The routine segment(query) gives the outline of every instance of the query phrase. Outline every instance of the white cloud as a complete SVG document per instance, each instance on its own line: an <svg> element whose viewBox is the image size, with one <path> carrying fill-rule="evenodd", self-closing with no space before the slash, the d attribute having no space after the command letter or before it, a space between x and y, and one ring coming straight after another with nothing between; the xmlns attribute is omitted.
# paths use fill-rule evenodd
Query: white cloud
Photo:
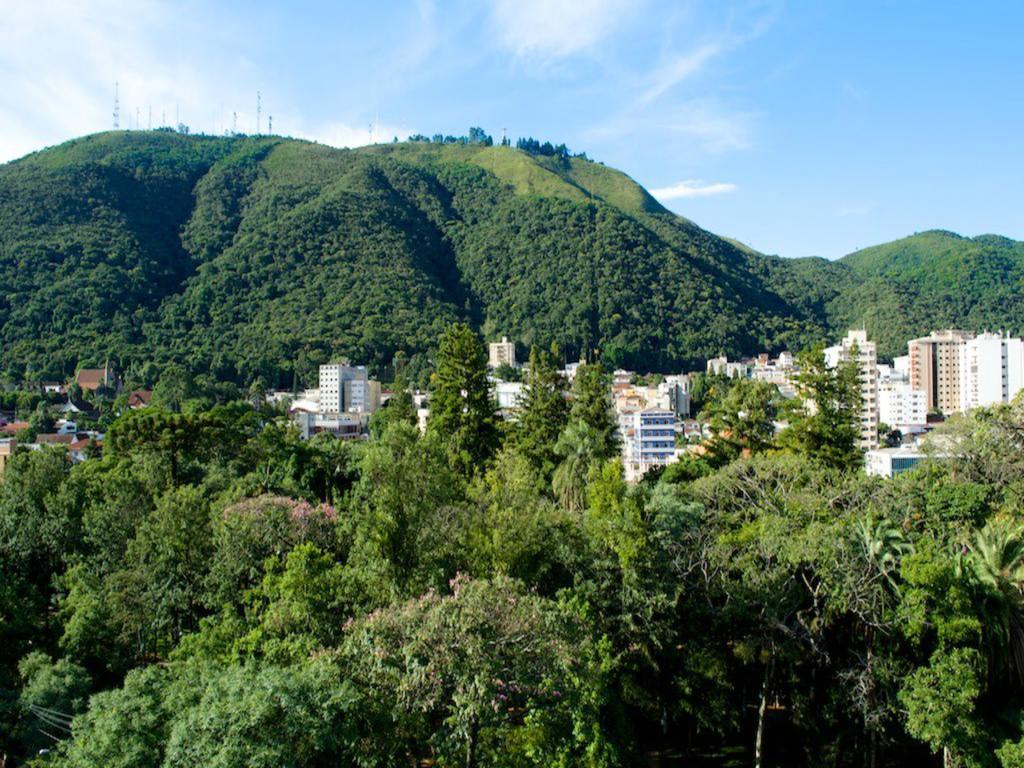
<svg viewBox="0 0 1024 768"><path fill-rule="evenodd" d="M120 127L159 125L163 114L169 124L176 113L196 130L219 132L230 124L230 107L225 108L223 94L254 93L247 83L251 69L240 56L226 64L215 56L199 61L188 41L194 37L189 7L173 6L162 0L136 0L130 4L119 0L95 0L87 4L75 0L42 0L30 3L10 3L4 7L4 23L0 28L0 77L5 85L0 94L0 161L10 160L36 149L87 133L111 129L115 80L120 83ZM239 124L240 129L251 130L253 126ZM217 78L209 78L208 71L216 71Z"/></svg>
<svg viewBox="0 0 1024 768"><path fill-rule="evenodd" d="M722 52L722 47L718 44L713 43L704 45L691 52L677 57L671 62L655 70L651 76L651 84L641 95L637 101L637 105L644 105L654 101L685 79L699 72L708 61Z"/></svg>
<svg viewBox="0 0 1024 768"><path fill-rule="evenodd" d="M521 57L534 57L542 59L554 59L563 58L593 47L611 33L630 11L638 7L638 0L493 0L492 17L502 45Z"/></svg>
<svg viewBox="0 0 1024 768"><path fill-rule="evenodd" d="M679 105L676 109L668 111L664 118L663 127L668 131L697 142L704 151L713 152L721 152L745 149L750 146L750 126L752 119L749 114L728 110L714 101L690 101Z"/></svg>
<svg viewBox="0 0 1024 768"><path fill-rule="evenodd" d="M707 183L701 180L685 180L663 188L650 190L651 194L659 200L664 201L686 198L692 198L713 196L731 192L737 189L736 184L719 182L713 183Z"/></svg>
<svg viewBox="0 0 1024 768"><path fill-rule="evenodd" d="M301 128L287 131L288 135L313 140L330 146L342 148L352 148L377 143L389 143L396 137L402 141L415 131L381 122L379 125L356 126L346 123L336 121L313 126L308 129Z"/></svg>

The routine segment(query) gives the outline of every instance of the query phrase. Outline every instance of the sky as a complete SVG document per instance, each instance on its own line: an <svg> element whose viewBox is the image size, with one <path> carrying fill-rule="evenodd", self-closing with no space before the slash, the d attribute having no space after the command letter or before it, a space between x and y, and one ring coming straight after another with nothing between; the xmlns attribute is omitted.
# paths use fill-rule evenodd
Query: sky
<svg viewBox="0 0 1024 768"><path fill-rule="evenodd" d="M1024 1L942 1L714 0L289 0L0 0L0 163L80 135L112 128L115 84L119 83L121 129L184 122L193 132L256 131L256 93L261 92L263 132L271 115L274 132L347 147L419 133L464 135L470 125L494 134L550 140L630 174L672 210L719 234L734 237L767 254L833 257L935 227L971 236L992 232L1024 240Z"/></svg>

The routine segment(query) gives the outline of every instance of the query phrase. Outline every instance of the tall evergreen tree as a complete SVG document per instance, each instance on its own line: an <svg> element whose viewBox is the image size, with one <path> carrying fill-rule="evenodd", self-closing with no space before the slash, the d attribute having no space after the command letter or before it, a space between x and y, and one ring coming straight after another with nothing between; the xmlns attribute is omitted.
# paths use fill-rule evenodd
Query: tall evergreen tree
<svg viewBox="0 0 1024 768"><path fill-rule="evenodd" d="M799 405L793 409L789 428L779 437L782 444L803 453L827 466L842 469L852 469L860 466L862 459L857 443L860 433L860 416L861 398L858 364L852 360L841 361L834 369L827 366L821 345L800 355L800 372L796 378L801 395Z"/></svg>
<svg viewBox="0 0 1024 768"><path fill-rule="evenodd" d="M564 396L565 382L557 367L556 360L559 350L553 345L550 352L534 345L529 358L529 370L525 380L524 395L518 420L511 434L512 447L531 462L545 478L549 478L559 460L555 447L560 435L568 422L569 406Z"/></svg>
<svg viewBox="0 0 1024 768"><path fill-rule="evenodd" d="M572 390L571 420L581 422L589 426L601 439L600 455L610 457L617 452L616 421L611 401L609 377L600 363L580 364L574 379Z"/></svg>
<svg viewBox="0 0 1024 768"><path fill-rule="evenodd" d="M466 324L456 323L449 326L442 335L437 352L436 368L431 380L430 414L427 430L429 435L435 435L444 443L449 460L456 469L468 476L483 468L492 455L497 445L497 432L495 420L495 405L491 397L487 376L486 355L481 339Z"/></svg>

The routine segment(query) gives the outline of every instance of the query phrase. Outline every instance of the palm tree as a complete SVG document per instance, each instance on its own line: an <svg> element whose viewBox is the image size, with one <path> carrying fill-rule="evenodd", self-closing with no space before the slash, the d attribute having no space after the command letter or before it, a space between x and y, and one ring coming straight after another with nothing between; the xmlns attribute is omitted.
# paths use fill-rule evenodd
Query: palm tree
<svg viewBox="0 0 1024 768"><path fill-rule="evenodd" d="M873 515L871 513L859 519L856 525L857 535L869 565L884 577L892 587L896 588L894 575L898 570L901 558L913 550L913 546L899 527L890 520L883 518L876 522Z"/></svg>
<svg viewBox="0 0 1024 768"><path fill-rule="evenodd" d="M565 429L555 445L555 453L563 459L554 472L552 486L555 494L565 509L570 512L581 512L585 505L586 482L591 466L602 455L603 443L601 434L586 422L574 421Z"/></svg>
<svg viewBox="0 0 1024 768"><path fill-rule="evenodd" d="M986 598L984 608L988 616L985 626L989 634L990 654L993 672L998 672L999 668L1010 670L1018 684L1024 684L1024 526L1005 517L997 517L988 521L984 528L976 533L973 547L968 559L970 572L981 586Z"/></svg>

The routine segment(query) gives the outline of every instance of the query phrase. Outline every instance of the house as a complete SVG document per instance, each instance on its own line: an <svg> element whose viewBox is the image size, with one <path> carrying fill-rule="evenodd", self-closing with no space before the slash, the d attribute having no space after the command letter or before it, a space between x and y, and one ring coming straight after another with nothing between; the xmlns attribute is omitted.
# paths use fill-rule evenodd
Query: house
<svg viewBox="0 0 1024 768"><path fill-rule="evenodd" d="M51 446L60 445L69 446L77 439L75 434L44 433L36 435L35 445L42 446Z"/></svg>
<svg viewBox="0 0 1024 768"><path fill-rule="evenodd" d="M80 463L89 457L90 446L92 446L92 450L102 450L102 440L95 439L91 437L85 437L80 439L77 439L68 445L69 454L73 462Z"/></svg>
<svg viewBox="0 0 1024 768"><path fill-rule="evenodd" d="M150 404L153 392L149 390L135 390L129 394L127 404L130 409L135 410L147 407Z"/></svg>
<svg viewBox="0 0 1024 768"><path fill-rule="evenodd" d="M81 398L75 398L71 396L67 396L64 402L57 406L57 410L61 413L66 414L79 413L91 416L95 416L97 412L94 406Z"/></svg>
<svg viewBox="0 0 1024 768"><path fill-rule="evenodd" d="M29 428L30 424L25 421L14 421L1 427L0 428L0 433L9 437L13 437L22 431Z"/></svg>
<svg viewBox="0 0 1024 768"><path fill-rule="evenodd" d="M88 391L91 392L102 388L113 389L117 389L118 383L117 379L111 367L108 365L101 368L86 368L80 369L76 375L75 382L80 389L84 392Z"/></svg>
<svg viewBox="0 0 1024 768"><path fill-rule="evenodd" d="M62 394L66 391L64 385L58 382L45 381L41 383L42 391L47 394Z"/></svg>

